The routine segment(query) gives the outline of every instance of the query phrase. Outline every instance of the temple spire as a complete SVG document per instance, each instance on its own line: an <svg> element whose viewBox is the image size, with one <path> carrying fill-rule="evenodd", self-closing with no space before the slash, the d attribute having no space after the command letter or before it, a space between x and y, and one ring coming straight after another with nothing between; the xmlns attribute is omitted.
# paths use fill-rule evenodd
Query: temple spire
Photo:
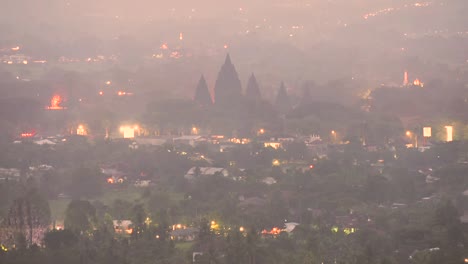
<svg viewBox="0 0 468 264"><path fill-rule="evenodd" d="M212 100L206 81L203 75L201 75L201 77L196 88L195 94L194 97L194 101L201 105L210 105L212 104Z"/></svg>
<svg viewBox="0 0 468 264"><path fill-rule="evenodd" d="M242 94L242 88L241 83L236 70L234 66L231 61L230 55L227 54L225 61L220 70L218 74L215 86L215 103L218 105L222 105L226 106L238 102Z"/></svg>
<svg viewBox="0 0 468 264"><path fill-rule="evenodd" d="M261 94L260 89L258 83L254 74L252 73L248 81L245 95L248 100L257 101L261 100Z"/></svg>
<svg viewBox="0 0 468 264"><path fill-rule="evenodd" d="M275 105L279 112L283 114L287 113L291 108L291 104L284 82L281 82L281 84L276 98Z"/></svg>

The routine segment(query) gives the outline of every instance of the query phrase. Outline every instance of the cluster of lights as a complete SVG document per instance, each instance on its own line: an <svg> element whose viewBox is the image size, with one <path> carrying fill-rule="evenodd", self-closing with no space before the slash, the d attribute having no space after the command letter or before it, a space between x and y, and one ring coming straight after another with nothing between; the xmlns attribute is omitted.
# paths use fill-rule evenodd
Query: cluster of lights
<svg viewBox="0 0 468 264"><path fill-rule="evenodd" d="M33 132L29 132L25 133L21 133L21 137L23 138L27 138L32 137L36 134Z"/></svg>
<svg viewBox="0 0 468 264"><path fill-rule="evenodd" d="M246 144L250 143L250 139L246 138L232 138L231 137L230 142L237 144Z"/></svg>
<svg viewBox="0 0 468 264"><path fill-rule="evenodd" d="M119 233L124 233L125 231L125 233L130 235L131 234L133 233L133 228L129 227L125 228L124 230L121 228L117 226L115 228L115 232L121 234Z"/></svg>
<svg viewBox="0 0 468 264"><path fill-rule="evenodd" d="M115 180L115 179L111 177L112 178L108 178L107 181L107 183L112 184L118 183L121 184L125 181L121 178L120 178L117 180Z"/></svg>
<svg viewBox="0 0 468 264"><path fill-rule="evenodd" d="M47 107L47 109L52 110L61 110L66 109L63 107L59 105L64 101L60 95L54 95L51 99L50 104L51 105Z"/></svg>
<svg viewBox="0 0 468 264"><path fill-rule="evenodd" d="M269 230L264 229L261 233L263 235L279 235L281 232L286 231L277 227L273 227L272 229L268 231Z"/></svg>
<svg viewBox="0 0 468 264"><path fill-rule="evenodd" d="M356 232L358 230L355 228L343 228L342 232L346 234L347 235L349 235ZM331 228L331 230L333 233L337 233L339 232L339 228L335 226Z"/></svg>

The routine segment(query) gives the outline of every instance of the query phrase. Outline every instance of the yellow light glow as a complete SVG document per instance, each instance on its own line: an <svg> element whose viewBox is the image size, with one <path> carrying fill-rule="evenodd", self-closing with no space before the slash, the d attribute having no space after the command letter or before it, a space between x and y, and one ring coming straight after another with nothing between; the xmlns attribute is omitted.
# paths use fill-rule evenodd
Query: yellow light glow
<svg viewBox="0 0 468 264"><path fill-rule="evenodd" d="M273 149L277 149L281 148L281 143L279 142L264 142L264 146L265 148L272 147Z"/></svg>
<svg viewBox="0 0 468 264"><path fill-rule="evenodd" d="M9 250L2 244L0 244L0 249L6 252Z"/></svg>
<svg viewBox="0 0 468 264"><path fill-rule="evenodd" d="M77 136L78 135L82 135L83 136L87 135L87 132L84 126L83 125L79 125L76 131Z"/></svg>
<svg viewBox="0 0 468 264"><path fill-rule="evenodd" d="M411 131L406 131L406 136L410 137L411 135Z"/></svg>
<svg viewBox="0 0 468 264"><path fill-rule="evenodd" d="M280 165L280 161L276 159L275 159L272 161L272 165L275 166L279 166Z"/></svg>
<svg viewBox="0 0 468 264"><path fill-rule="evenodd" d="M432 136L431 127L424 127L423 130L423 136L426 137L430 137Z"/></svg>
<svg viewBox="0 0 468 264"><path fill-rule="evenodd" d="M453 126L445 126L446 131L447 135L446 137L446 141L449 142L453 141Z"/></svg>
<svg viewBox="0 0 468 264"><path fill-rule="evenodd" d="M135 130L138 130L138 126L121 126L120 128L120 132L123 133L123 137L126 138L134 138L135 136Z"/></svg>
<svg viewBox="0 0 468 264"><path fill-rule="evenodd" d="M111 81L107 81L106 84L107 85L111 85Z"/></svg>
<svg viewBox="0 0 468 264"><path fill-rule="evenodd" d="M244 232L245 231L244 227L241 226L239 229L240 232Z"/></svg>

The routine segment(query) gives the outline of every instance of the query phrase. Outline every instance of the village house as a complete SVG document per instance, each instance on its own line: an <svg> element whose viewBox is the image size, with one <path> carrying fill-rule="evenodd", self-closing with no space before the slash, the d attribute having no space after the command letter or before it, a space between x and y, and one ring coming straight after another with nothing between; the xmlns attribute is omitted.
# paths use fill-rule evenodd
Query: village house
<svg viewBox="0 0 468 264"><path fill-rule="evenodd" d="M210 167L192 167L185 175L184 177L189 180L190 180L203 176L209 176L220 175L225 177L229 177L229 173L226 169L222 168Z"/></svg>

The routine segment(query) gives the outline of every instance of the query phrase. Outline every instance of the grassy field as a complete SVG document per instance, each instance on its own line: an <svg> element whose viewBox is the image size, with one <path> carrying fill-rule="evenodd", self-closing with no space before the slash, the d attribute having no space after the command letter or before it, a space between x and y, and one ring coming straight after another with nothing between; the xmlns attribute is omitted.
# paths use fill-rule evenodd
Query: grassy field
<svg viewBox="0 0 468 264"><path fill-rule="evenodd" d="M175 245L176 248L185 252L191 249L193 245L193 242L177 242Z"/></svg>
<svg viewBox="0 0 468 264"><path fill-rule="evenodd" d="M114 200L118 199L126 201L133 202L141 198L142 190L137 188L128 188L120 190L118 189L110 190L112 189L105 190L103 194L95 199L91 199L90 202L96 201L100 201L107 206L111 206ZM64 220L65 211L67 207L71 200L67 198L60 198L53 200L49 200L49 207L50 205L52 219L57 220Z"/></svg>
<svg viewBox="0 0 468 264"><path fill-rule="evenodd" d="M142 200L143 189L134 187L131 187L123 189L106 189L102 195L94 199L90 199L90 202L99 201L108 206L112 206L113 202L118 199L126 201L131 202ZM60 199L49 200L49 204L51 211L51 215L53 220L63 220L64 218L66 209L71 200L72 199L66 198L58 198ZM180 193L173 193L169 193L171 200L177 202L184 199L184 195Z"/></svg>

